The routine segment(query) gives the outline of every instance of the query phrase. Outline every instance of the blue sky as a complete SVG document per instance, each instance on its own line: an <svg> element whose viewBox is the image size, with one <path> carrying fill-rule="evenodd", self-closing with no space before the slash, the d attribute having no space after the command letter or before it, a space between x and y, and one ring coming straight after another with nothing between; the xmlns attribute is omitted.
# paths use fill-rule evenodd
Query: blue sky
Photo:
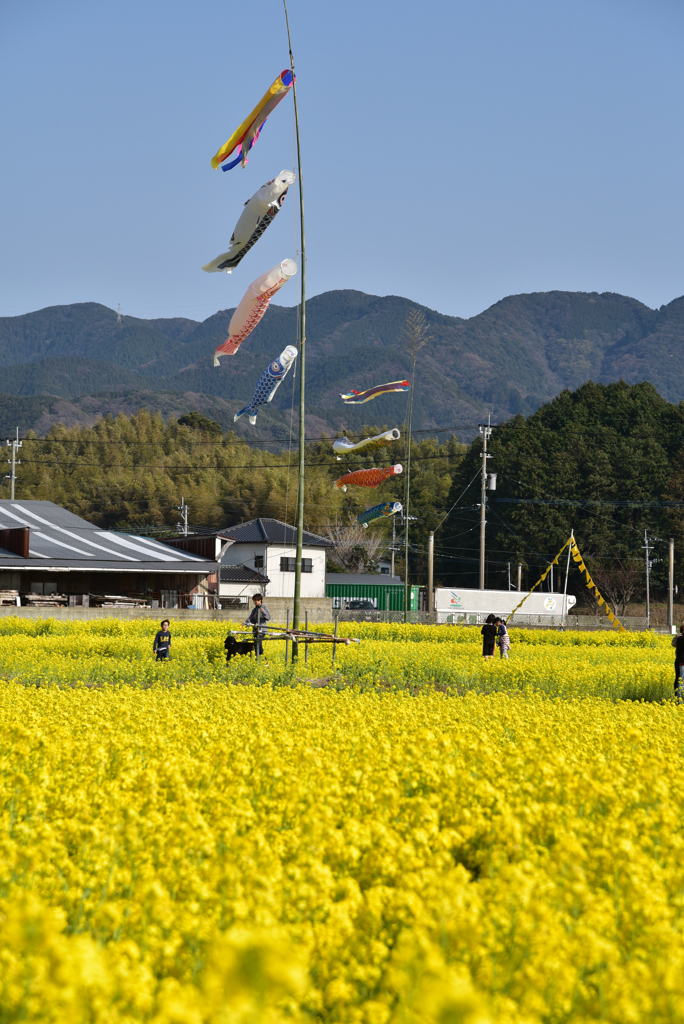
<svg viewBox="0 0 684 1024"><path fill-rule="evenodd" d="M344 287L405 296L445 313L470 317L509 293L557 289L622 292L656 307L684 293L683 205L684 5L666 0L427 0L408 2L289 0L298 78L306 209L308 294ZM187 316L197 320L236 303L252 279L297 249L294 192L273 226L232 275L204 274L200 266L224 250L243 204L262 183L293 163L293 115L289 98L273 113L244 170L213 171L208 161L288 62L281 0L115 0L4 0L0 7L1 136L0 315L13 315L55 304L94 300L139 317ZM278 296L283 305L297 302L294 280Z"/></svg>

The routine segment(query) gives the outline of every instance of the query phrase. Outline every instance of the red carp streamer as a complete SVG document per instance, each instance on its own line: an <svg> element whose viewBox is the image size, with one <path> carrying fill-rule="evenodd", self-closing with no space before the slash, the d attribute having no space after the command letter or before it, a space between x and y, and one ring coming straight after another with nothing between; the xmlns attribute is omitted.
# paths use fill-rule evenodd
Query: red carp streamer
<svg viewBox="0 0 684 1024"><path fill-rule="evenodd" d="M334 488L345 490L347 484L365 487L376 488L381 483L388 478L402 473L402 464L397 464L384 469L374 468L357 470L344 475L338 479L333 484Z"/></svg>

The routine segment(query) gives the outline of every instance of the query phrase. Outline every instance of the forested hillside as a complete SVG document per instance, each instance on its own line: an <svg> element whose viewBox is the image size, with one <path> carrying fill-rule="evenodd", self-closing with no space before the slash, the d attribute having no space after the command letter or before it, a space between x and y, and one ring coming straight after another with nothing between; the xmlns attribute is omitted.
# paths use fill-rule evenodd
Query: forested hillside
<svg viewBox="0 0 684 1024"><path fill-rule="evenodd" d="M623 382L604 386L589 382L572 393L566 391L525 420L521 415L492 431L490 471L498 473L497 488L488 507L488 586L507 586L507 562L525 564L524 578L531 584L574 529L581 551L592 560L592 575L604 588L621 586L639 596L644 589L644 529L659 539L655 546L654 582L663 586L666 576L667 538L675 537L677 574L684 554L684 404L668 404L649 383L628 386ZM480 466L480 444L475 441L455 471L447 504L459 503L436 541L442 579L449 584L475 583L478 548L477 522L479 493L472 481Z"/></svg>
<svg viewBox="0 0 684 1024"><path fill-rule="evenodd" d="M218 424L196 413L166 424L161 416L143 411L132 417L103 418L91 428L54 427L43 440L29 432L23 442L16 497L51 500L101 526L145 533L174 528L179 519L177 508L183 496L189 507L191 528L215 529L260 516L294 522L298 479L296 451L283 451L281 443L248 446L233 433L224 434ZM332 451L330 438L322 436L307 444L305 527L319 534L332 534L362 546L355 559L364 563L364 546L372 536L382 535L386 544L392 525L380 524L370 532L352 526L359 511L384 500L403 500L404 477L394 477L377 489L350 488L346 493L333 487L333 480L351 469L407 462L404 438L379 452L354 453L340 462ZM444 437L442 443L415 435L412 447L412 502L425 522L443 510L454 471L467 449L453 437ZM371 547L368 561L383 552ZM6 484L0 495L7 497Z"/></svg>
<svg viewBox="0 0 684 1024"><path fill-rule="evenodd" d="M99 415L135 412L144 406L169 418L197 409L230 429L235 411L247 403L264 368L286 345L297 341L297 310L273 305L235 358L225 358L218 369L212 365L213 349L226 338L233 309L222 310L201 323L182 318L145 320L123 315L93 302L49 308L17 317L0 318L0 431L7 432L17 425L43 434L54 422L92 425ZM566 388L575 388L588 380L637 382L648 379L666 399L676 402L684 398L684 297L656 311L624 295L554 291L507 297L468 321L423 308L431 340L419 354L413 419L417 429L451 428L463 439L471 438L476 424L490 412L496 421L520 413L528 415ZM402 329L412 304L408 299L340 289L317 296L307 302L307 432L313 435L346 429L358 432L369 417L368 409L342 405L339 393L405 377L410 373L410 356L401 342ZM259 441L289 433L295 377L291 374L268 407L260 411L256 428L239 421L235 427L238 436ZM406 414L406 397L386 396L375 400L371 417L377 422L399 423ZM29 403L12 401L19 395L32 398Z"/></svg>
<svg viewBox="0 0 684 1024"><path fill-rule="evenodd" d="M642 548L645 528L655 539L654 589L664 584L667 537L675 537L677 573L684 550L684 406L667 403L650 384L587 384L572 392L566 391L527 418L520 415L493 430L489 471L498 473L497 490L489 495L487 537L487 582L490 589L507 586L507 564L523 563L523 583L531 585L574 528L580 548L592 562L592 574L606 591L641 596L644 581ZM251 445L197 412L166 423L160 414L142 413L101 419L92 428L55 426L43 440L29 433L21 452L17 497L49 499L102 526L139 531L176 527L181 496L189 504L191 527L218 528L261 515L293 522L297 488L296 451L287 449L288 435ZM416 431L412 446L410 579L425 583L427 533L436 528L436 581L447 586L477 585L480 439L465 447L448 431L431 438ZM405 500L405 475L391 479L377 490L333 490L333 481L349 469L407 461L405 435L388 449L336 460L329 435L313 435L307 445L305 527L315 532L342 537L348 547L361 546L346 568L370 563L388 548L392 524L377 524L365 531L352 526L359 511L382 500ZM381 537L380 547L367 546L370 537ZM381 424L366 427L362 433L377 433Z"/></svg>

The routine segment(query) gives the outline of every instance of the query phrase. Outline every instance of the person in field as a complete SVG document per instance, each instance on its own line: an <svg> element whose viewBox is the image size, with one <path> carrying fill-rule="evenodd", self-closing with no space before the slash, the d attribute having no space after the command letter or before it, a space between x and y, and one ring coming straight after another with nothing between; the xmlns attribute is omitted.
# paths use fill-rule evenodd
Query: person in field
<svg viewBox="0 0 684 1024"><path fill-rule="evenodd" d="M169 629L169 620L163 620L161 623L161 628L155 635L153 646L153 653L156 653L156 661L165 661L169 659L170 648L171 644L171 635Z"/></svg>
<svg viewBox="0 0 684 1024"><path fill-rule="evenodd" d="M245 621L246 626L252 625L254 638L254 652L257 657L261 657L263 654L262 640L265 635L265 631L259 627L270 621L271 617L269 610L263 603L263 596L258 593L253 596L254 607L249 616Z"/></svg>
<svg viewBox="0 0 684 1024"><path fill-rule="evenodd" d="M681 624L679 635L672 638L671 644L675 649L675 670L674 693L675 697L681 700L684 695L684 687L682 686L684 671L684 624Z"/></svg>
<svg viewBox="0 0 684 1024"><path fill-rule="evenodd" d="M481 632L483 639L483 656L485 660L491 660L494 656L495 647L497 636L497 628L494 615L490 614L487 618L485 623L482 628Z"/></svg>
<svg viewBox="0 0 684 1024"><path fill-rule="evenodd" d="M497 638L496 642L500 652L501 659L508 658L508 652L510 648L510 640L505 621L499 617L495 617L495 624L497 628Z"/></svg>

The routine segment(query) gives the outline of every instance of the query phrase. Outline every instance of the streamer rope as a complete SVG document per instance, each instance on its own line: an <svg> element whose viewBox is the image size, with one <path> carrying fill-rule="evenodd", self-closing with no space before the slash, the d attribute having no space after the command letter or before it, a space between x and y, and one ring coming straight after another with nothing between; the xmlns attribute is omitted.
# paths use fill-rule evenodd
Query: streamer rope
<svg viewBox="0 0 684 1024"><path fill-rule="evenodd" d="M508 623L528 598L546 579L553 565L558 565L560 557L570 544L571 554L580 572L585 574L587 587L598 600L599 607L605 606L607 616L613 627L620 631L625 631L625 627L621 624L599 591L585 565L577 544L572 535L558 553L539 579L516 607L511 612L506 621Z"/></svg>

